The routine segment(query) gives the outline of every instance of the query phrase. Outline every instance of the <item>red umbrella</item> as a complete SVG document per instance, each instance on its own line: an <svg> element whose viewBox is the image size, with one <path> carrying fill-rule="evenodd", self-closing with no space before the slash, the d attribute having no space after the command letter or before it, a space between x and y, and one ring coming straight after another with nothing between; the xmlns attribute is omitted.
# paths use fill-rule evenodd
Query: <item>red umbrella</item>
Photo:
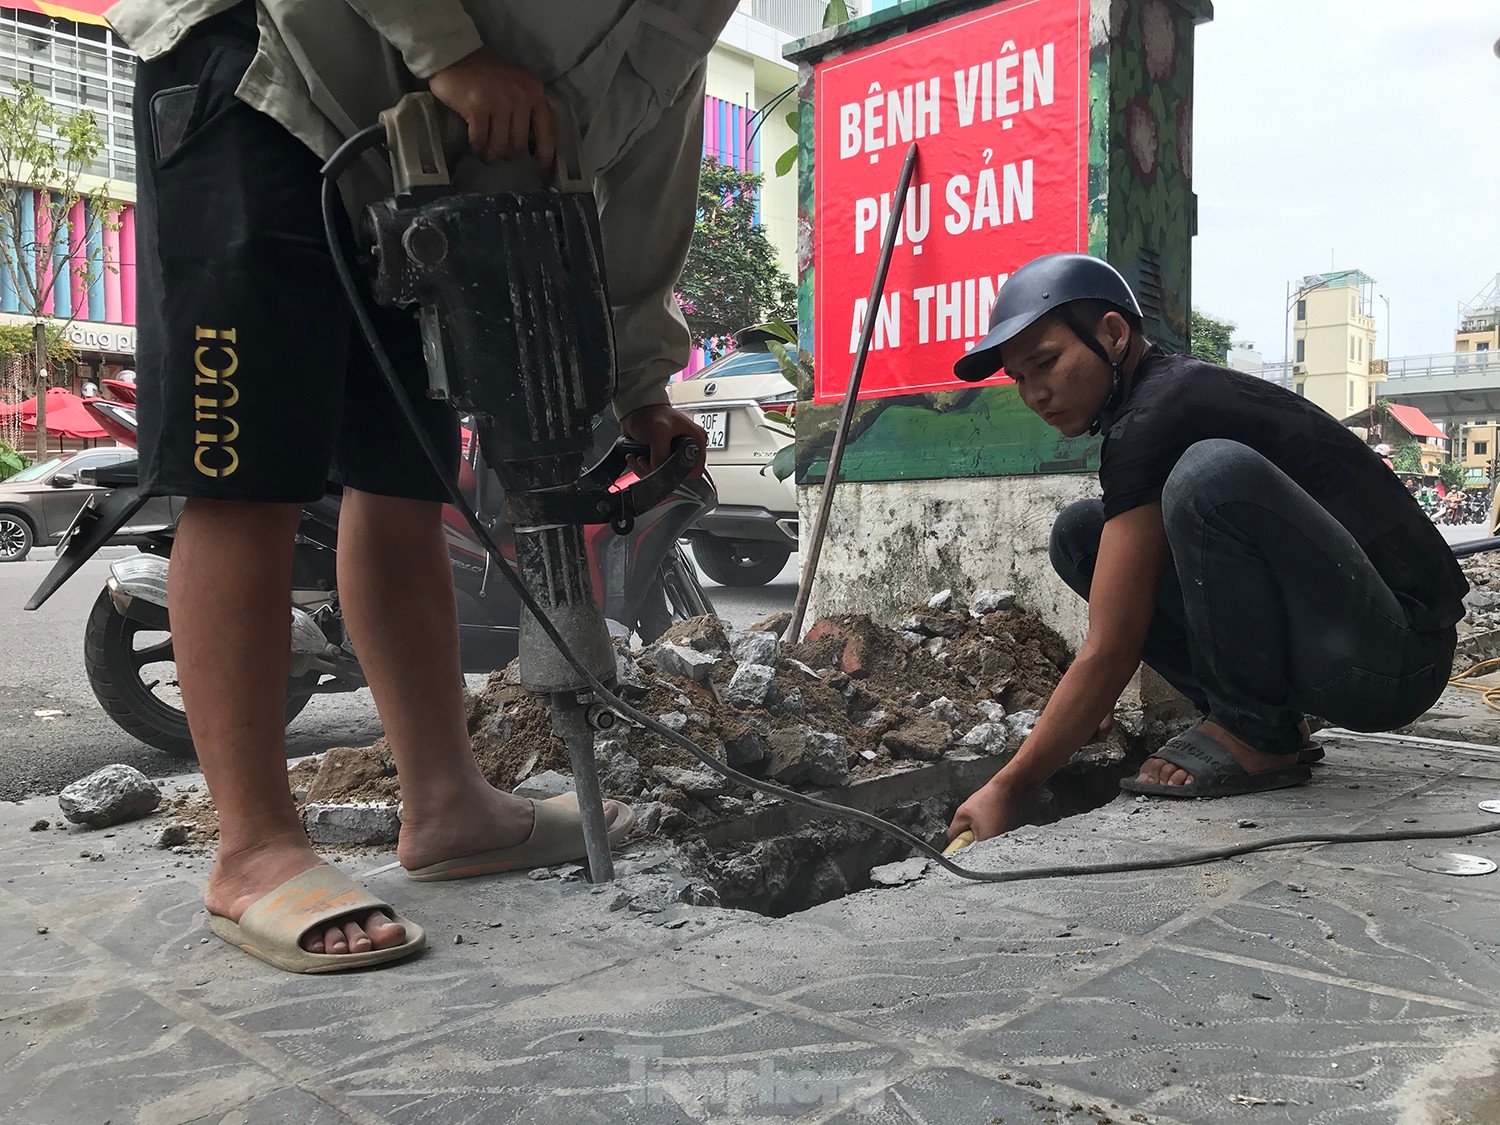
<svg viewBox="0 0 1500 1125"><path fill-rule="evenodd" d="M76 438L105 438L108 434L83 407L83 399L61 388L52 388L47 391L45 419L47 433ZM28 400L31 409L25 410L27 403L19 404L23 408L22 429L36 430L35 398Z"/></svg>

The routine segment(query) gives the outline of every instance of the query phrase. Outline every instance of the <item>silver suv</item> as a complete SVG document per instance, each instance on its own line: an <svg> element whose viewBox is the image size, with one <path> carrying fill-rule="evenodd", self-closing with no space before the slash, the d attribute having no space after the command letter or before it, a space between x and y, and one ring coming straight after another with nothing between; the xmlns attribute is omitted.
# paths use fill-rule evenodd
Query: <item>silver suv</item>
<svg viewBox="0 0 1500 1125"><path fill-rule="evenodd" d="M793 480L778 480L770 468L778 450L794 441L788 427L795 410L796 394L767 345L765 332L750 328L736 335L737 348L693 375L672 385L668 390L673 405L693 415L709 435L707 463L719 495L718 507L704 516L688 533L697 564L712 580L728 586L764 586L780 573L798 542L797 497Z"/></svg>

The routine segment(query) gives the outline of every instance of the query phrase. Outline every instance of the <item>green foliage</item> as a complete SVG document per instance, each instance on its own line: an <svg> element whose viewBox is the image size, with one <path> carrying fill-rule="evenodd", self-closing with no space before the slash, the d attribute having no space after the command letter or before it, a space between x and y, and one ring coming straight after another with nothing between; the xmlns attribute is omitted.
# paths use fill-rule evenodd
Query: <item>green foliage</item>
<svg viewBox="0 0 1500 1125"><path fill-rule="evenodd" d="M89 168L104 150L104 139L90 110L65 111L51 104L31 82L17 82L0 102L0 256L10 263L22 314L39 317L59 275L75 271L89 284L108 266L88 255L88 233L117 228L119 204L110 197L107 184L89 188L86 196L82 187ZM84 205L86 237L73 237L65 248L56 245L51 233L66 227L68 213L81 201ZM28 234L23 216L34 207L29 187L45 188L49 198L47 224L38 223Z"/></svg>
<svg viewBox="0 0 1500 1125"><path fill-rule="evenodd" d="M1222 365L1226 362L1228 350L1232 342L1232 334L1236 325L1230 322L1222 321L1194 309L1191 314L1190 339L1191 355L1206 362Z"/></svg>
<svg viewBox="0 0 1500 1125"><path fill-rule="evenodd" d="M29 463L25 457L5 440L0 438L0 480L6 479L26 468Z"/></svg>
<svg viewBox="0 0 1500 1125"><path fill-rule="evenodd" d="M679 283L679 300L694 340L719 340L743 328L776 316L784 320L795 316L795 288L776 260L776 253L756 218L757 194L764 177L729 167L707 157L702 167L697 222L684 273Z"/></svg>
<svg viewBox="0 0 1500 1125"><path fill-rule="evenodd" d="M1462 488L1467 479L1467 470L1464 464L1458 461L1449 461L1439 465L1439 473L1440 479L1446 489Z"/></svg>
<svg viewBox="0 0 1500 1125"><path fill-rule="evenodd" d="M33 326L29 324L14 325L0 325L0 369L19 356L30 357L33 353ZM75 353L65 334L61 325L49 320L45 327L48 359L55 362L66 362L75 359Z"/></svg>
<svg viewBox="0 0 1500 1125"><path fill-rule="evenodd" d="M1395 447L1391 460L1394 471L1405 473L1422 473L1422 463L1419 443L1415 440L1409 438L1398 443Z"/></svg>

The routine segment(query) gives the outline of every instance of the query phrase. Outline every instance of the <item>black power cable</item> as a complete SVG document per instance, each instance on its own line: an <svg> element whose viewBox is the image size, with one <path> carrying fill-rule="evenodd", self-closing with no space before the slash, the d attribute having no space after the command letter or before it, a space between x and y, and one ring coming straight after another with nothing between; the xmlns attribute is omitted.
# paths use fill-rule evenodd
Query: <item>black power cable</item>
<svg viewBox="0 0 1500 1125"><path fill-rule="evenodd" d="M1005 872L981 871L961 866L913 834L874 815L794 791L746 775L723 764L685 736L632 707L599 681L571 650L467 502L420 421L375 328L350 267L339 234L337 180L346 168L365 152L384 143L385 127L376 124L360 131L343 143L324 165L321 197L324 228L334 266L359 327L407 424L442 483L450 499L524 605L530 611L569 666L589 685L589 689L616 713L639 724L688 751L703 764L737 785L831 815L864 823L903 842L952 873L966 879L993 883L1165 869L1199 864L1291 844L1446 839L1500 832L1500 823L1457 830L1422 830L1355 833L1312 833L1272 837L1252 843L1189 853L1163 859L1082 865L1064 865Z"/></svg>

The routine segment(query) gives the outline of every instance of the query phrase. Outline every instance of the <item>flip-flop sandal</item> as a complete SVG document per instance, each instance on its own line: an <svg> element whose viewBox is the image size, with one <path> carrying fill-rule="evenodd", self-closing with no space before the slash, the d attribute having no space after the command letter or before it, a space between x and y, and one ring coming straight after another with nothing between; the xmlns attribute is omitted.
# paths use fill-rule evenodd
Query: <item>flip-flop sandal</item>
<svg viewBox="0 0 1500 1125"><path fill-rule="evenodd" d="M420 881L452 880L550 866L584 859L586 855L581 815L574 792L541 801L531 800L534 810L534 828L526 840L510 847L469 854L408 871L409 878ZM617 800L618 812L608 831L608 839L612 847L624 839L635 825L637 818L632 807Z"/></svg>
<svg viewBox="0 0 1500 1125"><path fill-rule="evenodd" d="M1318 743L1309 740L1298 750L1297 761L1303 764L1313 764L1322 761L1326 755L1324 748Z"/></svg>
<svg viewBox="0 0 1500 1125"><path fill-rule="evenodd" d="M1261 792L1302 785L1311 779L1311 767L1300 760L1293 765L1257 773L1247 772L1226 748L1200 729L1194 728L1174 737L1151 756L1180 767L1192 775L1192 780L1183 786L1141 782L1134 778L1121 779L1120 788L1127 792L1176 798L1219 797Z"/></svg>
<svg viewBox="0 0 1500 1125"><path fill-rule="evenodd" d="M263 962L292 973L332 972L387 963L414 954L425 946L425 932L330 864L322 864L289 879L248 907L237 924L222 916L210 914L209 923L212 933ZM399 946L338 954L312 953L301 948L300 941L309 931L332 921L378 910L406 928L407 940Z"/></svg>

